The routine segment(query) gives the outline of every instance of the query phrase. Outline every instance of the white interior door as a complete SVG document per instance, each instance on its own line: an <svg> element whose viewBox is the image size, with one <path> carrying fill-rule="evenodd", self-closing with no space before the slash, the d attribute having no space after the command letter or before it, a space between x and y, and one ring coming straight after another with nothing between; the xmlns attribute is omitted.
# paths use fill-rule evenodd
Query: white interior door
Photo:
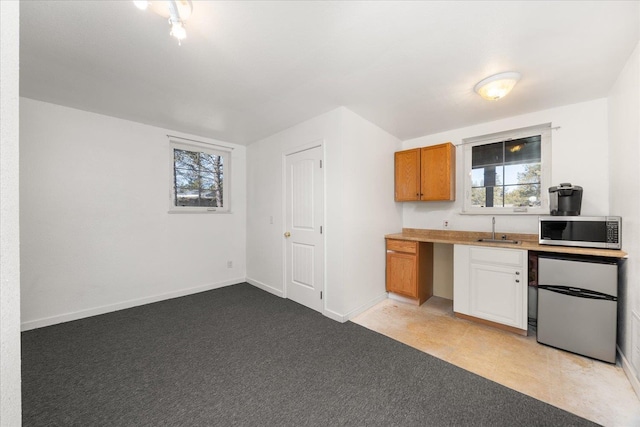
<svg viewBox="0 0 640 427"><path fill-rule="evenodd" d="M323 312L322 294L324 287L324 251L323 222L323 176L322 163L323 151L321 145L291 154L285 157L285 249L285 277L286 297L317 311Z"/></svg>

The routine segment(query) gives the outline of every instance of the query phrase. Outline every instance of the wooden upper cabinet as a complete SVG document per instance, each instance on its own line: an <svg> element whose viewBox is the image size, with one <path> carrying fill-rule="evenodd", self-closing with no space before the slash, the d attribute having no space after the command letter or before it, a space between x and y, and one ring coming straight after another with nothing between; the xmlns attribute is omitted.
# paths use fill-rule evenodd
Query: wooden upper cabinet
<svg viewBox="0 0 640 427"><path fill-rule="evenodd" d="M421 178L420 165L421 163L420 148L410 150L395 152L395 201L415 201L420 200L420 184Z"/></svg>
<svg viewBox="0 0 640 427"><path fill-rule="evenodd" d="M455 147L451 142L443 144L421 148L421 200L428 201L451 201L455 200Z"/></svg>
<svg viewBox="0 0 640 427"><path fill-rule="evenodd" d="M455 147L452 143L448 142L443 144L397 152L395 154L395 201L455 201Z"/></svg>

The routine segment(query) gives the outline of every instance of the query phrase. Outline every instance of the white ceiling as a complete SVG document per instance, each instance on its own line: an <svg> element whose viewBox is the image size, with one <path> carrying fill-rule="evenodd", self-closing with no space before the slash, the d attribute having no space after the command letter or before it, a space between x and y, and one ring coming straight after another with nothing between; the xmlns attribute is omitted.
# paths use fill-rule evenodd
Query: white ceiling
<svg viewBox="0 0 640 427"><path fill-rule="evenodd" d="M343 105L402 140L533 111L605 97L639 39L639 1L457 1L453 2L255 1L193 2L193 14L186 24L188 37L180 47L170 35L167 20L149 11L138 11L130 1L21 1L20 91L22 96L239 144L247 144ZM519 71L524 77L509 96L495 103L483 100L473 92L473 85L485 77L503 71Z"/></svg>

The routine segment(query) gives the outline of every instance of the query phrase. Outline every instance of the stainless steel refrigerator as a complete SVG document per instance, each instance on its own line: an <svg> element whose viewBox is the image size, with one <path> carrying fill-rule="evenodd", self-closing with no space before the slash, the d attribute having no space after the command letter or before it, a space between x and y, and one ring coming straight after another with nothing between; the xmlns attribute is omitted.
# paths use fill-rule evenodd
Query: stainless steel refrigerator
<svg viewBox="0 0 640 427"><path fill-rule="evenodd" d="M612 363L616 362L616 349L618 277L617 260L609 258L570 256L540 255L538 262L538 291L537 342L582 355Z"/></svg>

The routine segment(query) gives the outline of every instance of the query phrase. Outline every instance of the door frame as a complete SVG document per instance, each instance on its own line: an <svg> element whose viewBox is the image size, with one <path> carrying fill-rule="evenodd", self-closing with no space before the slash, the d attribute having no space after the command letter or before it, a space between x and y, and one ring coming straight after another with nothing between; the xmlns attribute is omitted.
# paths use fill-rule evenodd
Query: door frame
<svg viewBox="0 0 640 427"><path fill-rule="evenodd" d="M287 156L319 147L321 148L322 174L323 189L322 196L322 201L323 207L320 221L323 225L322 239L323 245L323 264L320 268L322 269L322 296L321 312L324 316L326 309L326 302L327 298L326 285L326 243L327 229L325 225L326 209L326 179L325 168L326 164L325 159L326 156L324 139L319 139L309 143L293 147L282 152L282 158L282 227L280 236L283 236L286 231L287 199L286 200L287 182L287 173L286 164ZM286 239L283 238L281 246L282 254L282 278L283 290L282 294L283 298L288 298L287 293L287 278L286 274L287 264Z"/></svg>

